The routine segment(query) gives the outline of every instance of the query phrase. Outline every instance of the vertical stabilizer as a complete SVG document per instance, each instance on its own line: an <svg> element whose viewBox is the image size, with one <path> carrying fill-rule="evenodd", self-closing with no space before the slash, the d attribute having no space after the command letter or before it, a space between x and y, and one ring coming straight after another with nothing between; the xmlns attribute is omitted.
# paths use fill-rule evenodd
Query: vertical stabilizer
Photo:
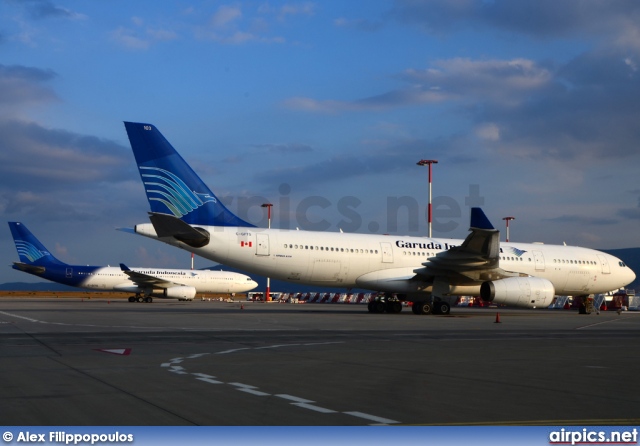
<svg viewBox="0 0 640 446"><path fill-rule="evenodd" d="M38 239L29 231L25 225L19 222L8 222L14 241L21 262L29 265L36 265L43 266L52 264L65 265L54 257Z"/></svg>
<svg viewBox="0 0 640 446"><path fill-rule="evenodd" d="M172 215L191 225L228 226L237 226L252 227L255 226L241 219L226 208L157 129L152 124L125 122L126 129L150 206L153 213L166 214Z"/></svg>

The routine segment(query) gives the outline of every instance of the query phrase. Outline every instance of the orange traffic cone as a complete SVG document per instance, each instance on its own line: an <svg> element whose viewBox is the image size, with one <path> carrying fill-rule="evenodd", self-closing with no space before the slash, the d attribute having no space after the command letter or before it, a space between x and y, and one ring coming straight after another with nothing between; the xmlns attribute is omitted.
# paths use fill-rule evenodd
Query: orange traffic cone
<svg viewBox="0 0 640 446"><path fill-rule="evenodd" d="M496 319L494 323L501 323L499 313L496 313Z"/></svg>

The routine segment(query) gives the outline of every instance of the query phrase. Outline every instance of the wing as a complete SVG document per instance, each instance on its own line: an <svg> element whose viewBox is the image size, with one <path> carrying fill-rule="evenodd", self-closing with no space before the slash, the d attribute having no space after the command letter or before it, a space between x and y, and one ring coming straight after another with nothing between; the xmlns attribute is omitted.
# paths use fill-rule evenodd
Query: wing
<svg viewBox="0 0 640 446"><path fill-rule="evenodd" d="M145 274L138 272L130 270L126 265L120 264L121 269L125 274L129 276L130 280L140 288L148 288L152 287L159 288L168 288L176 286L182 286L185 284L170 281L150 275Z"/></svg>
<svg viewBox="0 0 640 446"><path fill-rule="evenodd" d="M519 274L506 271L499 267L499 231L494 228L484 213L481 208L471 208L471 214L470 233L461 245L439 253L423 264L423 268L413 270L417 275L429 281L434 281L441 278L452 284L460 284L471 283L480 281L495 280L507 277L519 276Z"/></svg>

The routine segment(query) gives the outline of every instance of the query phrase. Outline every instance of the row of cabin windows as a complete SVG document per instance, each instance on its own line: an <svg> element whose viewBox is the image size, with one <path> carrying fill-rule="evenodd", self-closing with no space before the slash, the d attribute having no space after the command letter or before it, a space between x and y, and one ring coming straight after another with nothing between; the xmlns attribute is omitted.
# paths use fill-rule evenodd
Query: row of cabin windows
<svg viewBox="0 0 640 446"><path fill-rule="evenodd" d="M592 265L597 265L597 262L594 261L558 259L553 259L554 263L569 264ZM424 256L431 257L436 254L425 252L417 252L403 251L403 255ZM518 257L500 256L500 260L505 261L524 261L524 258ZM531 258L527 258L528 263L532 261ZM625 266L622 262L618 262L622 265L619 266Z"/></svg>
<svg viewBox="0 0 640 446"><path fill-rule="evenodd" d="M435 253L418 251L419 252L403 251L403 255L414 256L420 256L431 257L436 255Z"/></svg>
<svg viewBox="0 0 640 446"><path fill-rule="evenodd" d="M325 251L338 252L351 253L374 254L378 254L379 250L369 249L359 249L347 248L321 247L309 245L285 244L284 247L288 249L299 249L314 250Z"/></svg>
<svg viewBox="0 0 640 446"><path fill-rule="evenodd" d="M558 259L553 259L554 263L570 264L591 265L597 265L597 262L593 261L576 260Z"/></svg>

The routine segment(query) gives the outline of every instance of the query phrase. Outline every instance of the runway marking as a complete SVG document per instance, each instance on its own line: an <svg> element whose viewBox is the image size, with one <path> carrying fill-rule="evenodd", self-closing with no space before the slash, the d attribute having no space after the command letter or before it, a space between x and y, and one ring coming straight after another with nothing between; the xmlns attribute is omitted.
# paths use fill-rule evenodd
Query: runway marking
<svg viewBox="0 0 640 446"><path fill-rule="evenodd" d="M1 311L0 310L0 314L25 320L36 323L42 322L41 321L34 319L5 312Z"/></svg>
<svg viewBox="0 0 640 446"><path fill-rule="evenodd" d="M256 347L255 350L268 349L279 348L284 347L299 346L302 344L281 344L277 345L274 345L262 347Z"/></svg>
<svg viewBox="0 0 640 446"><path fill-rule="evenodd" d="M623 319L611 319L613 320L604 321L595 323L580 327L576 328L576 330L579 330L592 327L603 324L607 323L618 322L622 320Z"/></svg>
<svg viewBox="0 0 640 446"><path fill-rule="evenodd" d="M313 405L306 403L291 403L292 405L303 408L311 410L322 413L336 413L336 411L318 406Z"/></svg>
<svg viewBox="0 0 640 446"><path fill-rule="evenodd" d="M176 366L172 365L169 369L170 372L178 374L189 374L188 372L184 371L184 368L180 366Z"/></svg>
<svg viewBox="0 0 640 446"><path fill-rule="evenodd" d="M212 384L225 384L221 381L219 381L215 379L214 380L215 376L213 376L201 373L193 373L191 374L197 376L196 380L197 379Z"/></svg>
<svg viewBox="0 0 640 446"><path fill-rule="evenodd" d="M397 421L380 417L360 412L343 412L343 413L357 417L366 419L377 422L377 423L386 424L397 424L401 422Z"/></svg>
<svg viewBox="0 0 640 446"><path fill-rule="evenodd" d="M212 384L227 384L242 392L256 396L274 396L288 401L291 405L323 414L328 414L341 413L374 422L376 424L397 424L402 422L357 411L348 411L342 412L313 404L315 401L283 393L274 395L260 390L257 386L236 382L225 382L217 380L215 376L203 373L185 371L184 367L175 364L181 363L186 359L196 359L211 353L198 353L185 357L172 358L169 362L161 363L160 366L173 373L184 375L193 375L195 379ZM329 342L298 344L276 344L268 346L251 348L247 347L222 351L213 354L227 354L247 350L257 350L272 349L295 346L311 346L335 344L342 344L346 342L338 341L336 342Z"/></svg>
<svg viewBox="0 0 640 446"><path fill-rule="evenodd" d="M231 385L237 387L237 390L252 394L258 396L270 396L270 394L268 393L257 390L254 390L258 388L257 387L240 383L232 382L234 383L228 383Z"/></svg>
<svg viewBox="0 0 640 446"><path fill-rule="evenodd" d="M215 353L218 354L224 354L233 353L239 351L248 350L251 348L240 348L236 349L233 349L225 351Z"/></svg>
<svg viewBox="0 0 640 446"><path fill-rule="evenodd" d="M301 398L286 394L277 394L274 396L285 399L299 403L310 403L314 402L314 401Z"/></svg>

